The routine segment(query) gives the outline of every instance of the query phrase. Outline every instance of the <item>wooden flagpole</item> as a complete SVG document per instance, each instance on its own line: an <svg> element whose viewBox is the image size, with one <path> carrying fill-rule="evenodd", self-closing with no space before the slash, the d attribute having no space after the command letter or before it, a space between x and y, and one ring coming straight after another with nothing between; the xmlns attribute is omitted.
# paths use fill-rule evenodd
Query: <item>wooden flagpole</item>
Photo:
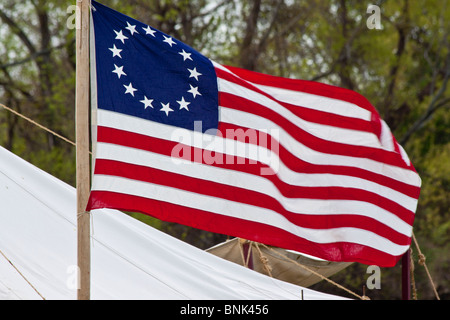
<svg viewBox="0 0 450 320"><path fill-rule="evenodd" d="M76 138L76 177L77 199L77 230L78 235L77 248L77 258L79 277L77 295L78 300L90 300L90 214L86 210L90 189L90 169L89 146L89 89L90 85L89 66L89 33L90 11L90 0L77 0L77 17L78 19L76 31Z"/></svg>

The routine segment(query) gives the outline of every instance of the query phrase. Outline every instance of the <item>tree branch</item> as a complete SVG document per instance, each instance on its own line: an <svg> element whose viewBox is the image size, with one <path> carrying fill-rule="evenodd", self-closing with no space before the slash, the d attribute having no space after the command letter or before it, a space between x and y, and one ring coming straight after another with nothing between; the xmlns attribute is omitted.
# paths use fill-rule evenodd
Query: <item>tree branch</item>
<svg viewBox="0 0 450 320"><path fill-rule="evenodd" d="M406 46L407 36L410 28L409 9L408 0L404 0L404 5L402 9L402 20L398 23L395 24L398 34L397 49L395 53L395 57L396 59L394 63L391 67L388 78L390 80L385 97L383 104L384 108L383 109L385 121L390 124L390 118L389 107L391 106L392 102L393 95L396 83L397 76L400 65L400 60L405 50Z"/></svg>
<svg viewBox="0 0 450 320"><path fill-rule="evenodd" d="M35 54L37 50L31 41L27 36L23 30L8 16L6 14L3 10L0 10L0 19L11 28L11 29L19 38L28 49L31 54Z"/></svg>
<svg viewBox="0 0 450 320"><path fill-rule="evenodd" d="M253 0L253 4L249 15L247 21L246 28L246 32L242 43L241 43L240 66L246 69L254 70L256 63L255 58L252 51L252 43L254 38L257 31L257 22L261 7L261 0Z"/></svg>
<svg viewBox="0 0 450 320"><path fill-rule="evenodd" d="M446 58L446 71L444 79L441 88L433 98L424 114L418 119L415 122L408 130L405 134L400 140L400 144L405 144L409 140L413 133L415 133L438 109L444 106L450 102L450 97L445 98L441 100L439 100L446 90L450 77L450 51Z"/></svg>

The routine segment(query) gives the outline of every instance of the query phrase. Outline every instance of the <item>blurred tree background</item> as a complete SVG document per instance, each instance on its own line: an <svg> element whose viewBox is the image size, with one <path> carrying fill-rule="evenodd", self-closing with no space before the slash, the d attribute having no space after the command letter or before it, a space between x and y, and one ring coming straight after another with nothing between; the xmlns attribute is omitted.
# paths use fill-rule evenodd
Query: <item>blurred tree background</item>
<svg viewBox="0 0 450 320"><path fill-rule="evenodd" d="M407 152L423 181L414 230L441 298L449 300L450 290L450 113L450 0L359 1L353 0L103 0L102 3L148 24L190 45L217 62L275 75L323 82L352 89L367 97L377 109ZM0 0L0 102L68 138L74 141L75 47L75 30L69 26L73 23L75 1L59 0ZM71 185L75 184L75 151L74 147L5 110L0 110L0 145ZM160 221L143 215L133 216L204 250L227 237ZM381 290L367 290L366 294L373 299L399 299L401 295L401 271L399 266L381 269ZM331 278L361 295L367 276L367 266L356 264ZM417 250L413 244L414 277L419 299L434 299L434 294L423 267L417 264ZM367 8L372 4L380 8L380 28L368 28L367 21L375 13ZM312 288L345 296L341 290L322 282Z"/></svg>

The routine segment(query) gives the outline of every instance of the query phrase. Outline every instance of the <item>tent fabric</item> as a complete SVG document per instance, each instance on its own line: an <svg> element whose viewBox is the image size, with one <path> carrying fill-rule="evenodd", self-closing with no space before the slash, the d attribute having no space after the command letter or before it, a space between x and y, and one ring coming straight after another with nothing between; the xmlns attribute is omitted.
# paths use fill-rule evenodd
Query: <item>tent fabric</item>
<svg viewBox="0 0 450 320"><path fill-rule="evenodd" d="M246 264L251 265L255 271L265 274L268 274L266 267L270 267L270 275L275 278L304 287L308 287L322 280L322 278L303 268L297 265L300 264L327 278L351 265L353 262L331 262L316 258L306 256L294 251L284 249L270 246L262 246L255 242L245 240L245 242L241 243L242 239L234 238L208 249L207 252L211 253L215 255L243 266ZM250 254L249 257L242 247L246 244ZM247 257L252 260L247 261Z"/></svg>
<svg viewBox="0 0 450 320"><path fill-rule="evenodd" d="M113 210L96 210L92 212L91 233L91 299L218 299L313 299L344 299L337 296L321 293L262 275L194 247L159 231L121 212ZM0 147L0 299L32 299L61 300L76 299L75 275L76 257L76 193L74 188L37 168L6 150Z"/></svg>

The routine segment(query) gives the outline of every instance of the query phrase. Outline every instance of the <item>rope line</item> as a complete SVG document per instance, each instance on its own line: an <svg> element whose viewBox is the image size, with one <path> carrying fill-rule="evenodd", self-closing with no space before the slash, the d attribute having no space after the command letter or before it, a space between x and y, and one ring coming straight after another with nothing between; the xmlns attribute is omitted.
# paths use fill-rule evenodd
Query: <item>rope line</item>
<svg viewBox="0 0 450 320"><path fill-rule="evenodd" d="M326 277L320 274L304 265L303 265L292 259L267 246L264 244L260 244L265 248L273 252L279 256L280 257L288 260L289 261L315 275L328 282L345 291L352 295L353 295L362 300L371 300L366 296L361 296Z"/></svg>
<svg viewBox="0 0 450 320"><path fill-rule="evenodd" d="M263 255L261 250L259 247L259 243L255 242L254 242L259 254L260 260L263 265L264 269L269 276L272 277L272 268L270 265L269 261L267 257Z"/></svg>
<svg viewBox="0 0 450 320"><path fill-rule="evenodd" d="M76 144L72 141L53 131L44 126L29 118L10 108L0 103L0 106L6 110L24 119L34 125L40 128L61 139L66 142L71 144L76 147ZM43 300L47 300L44 297L33 285L21 272L14 264L11 260L7 258L5 254L0 250L0 253L10 264L18 273L31 287Z"/></svg>
<svg viewBox="0 0 450 320"><path fill-rule="evenodd" d="M7 258L5 254L0 250L0 253L11 265L18 273L31 287L43 300L47 300L44 297L31 283L20 271L12 262L11 260Z"/></svg>
<svg viewBox="0 0 450 320"><path fill-rule="evenodd" d="M435 295L437 300L440 300L440 298L433 281L431 275L425 262L426 261L426 257L425 256L421 251L418 243L414 233L412 235L413 240L418 251L418 260L420 266L421 264L424 268L426 272L433 289Z"/></svg>
<svg viewBox="0 0 450 320"><path fill-rule="evenodd" d="M76 143L67 138L44 126L31 119L12 109L0 103L0 106L4 108L6 110L24 119L34 125L61 139L66 142L76 147ZM89 152L91 154L92 154L90 150Z"/></svg>
<svg viewBox="0 0 450 320"><path fill-rule="evenodd" d="M412 292L413 296L413 300L418 300L417 291L416 285L414 272L415 268L413 256L413 250L414 249L410 248L410 262L411 280Z"/></svg>

